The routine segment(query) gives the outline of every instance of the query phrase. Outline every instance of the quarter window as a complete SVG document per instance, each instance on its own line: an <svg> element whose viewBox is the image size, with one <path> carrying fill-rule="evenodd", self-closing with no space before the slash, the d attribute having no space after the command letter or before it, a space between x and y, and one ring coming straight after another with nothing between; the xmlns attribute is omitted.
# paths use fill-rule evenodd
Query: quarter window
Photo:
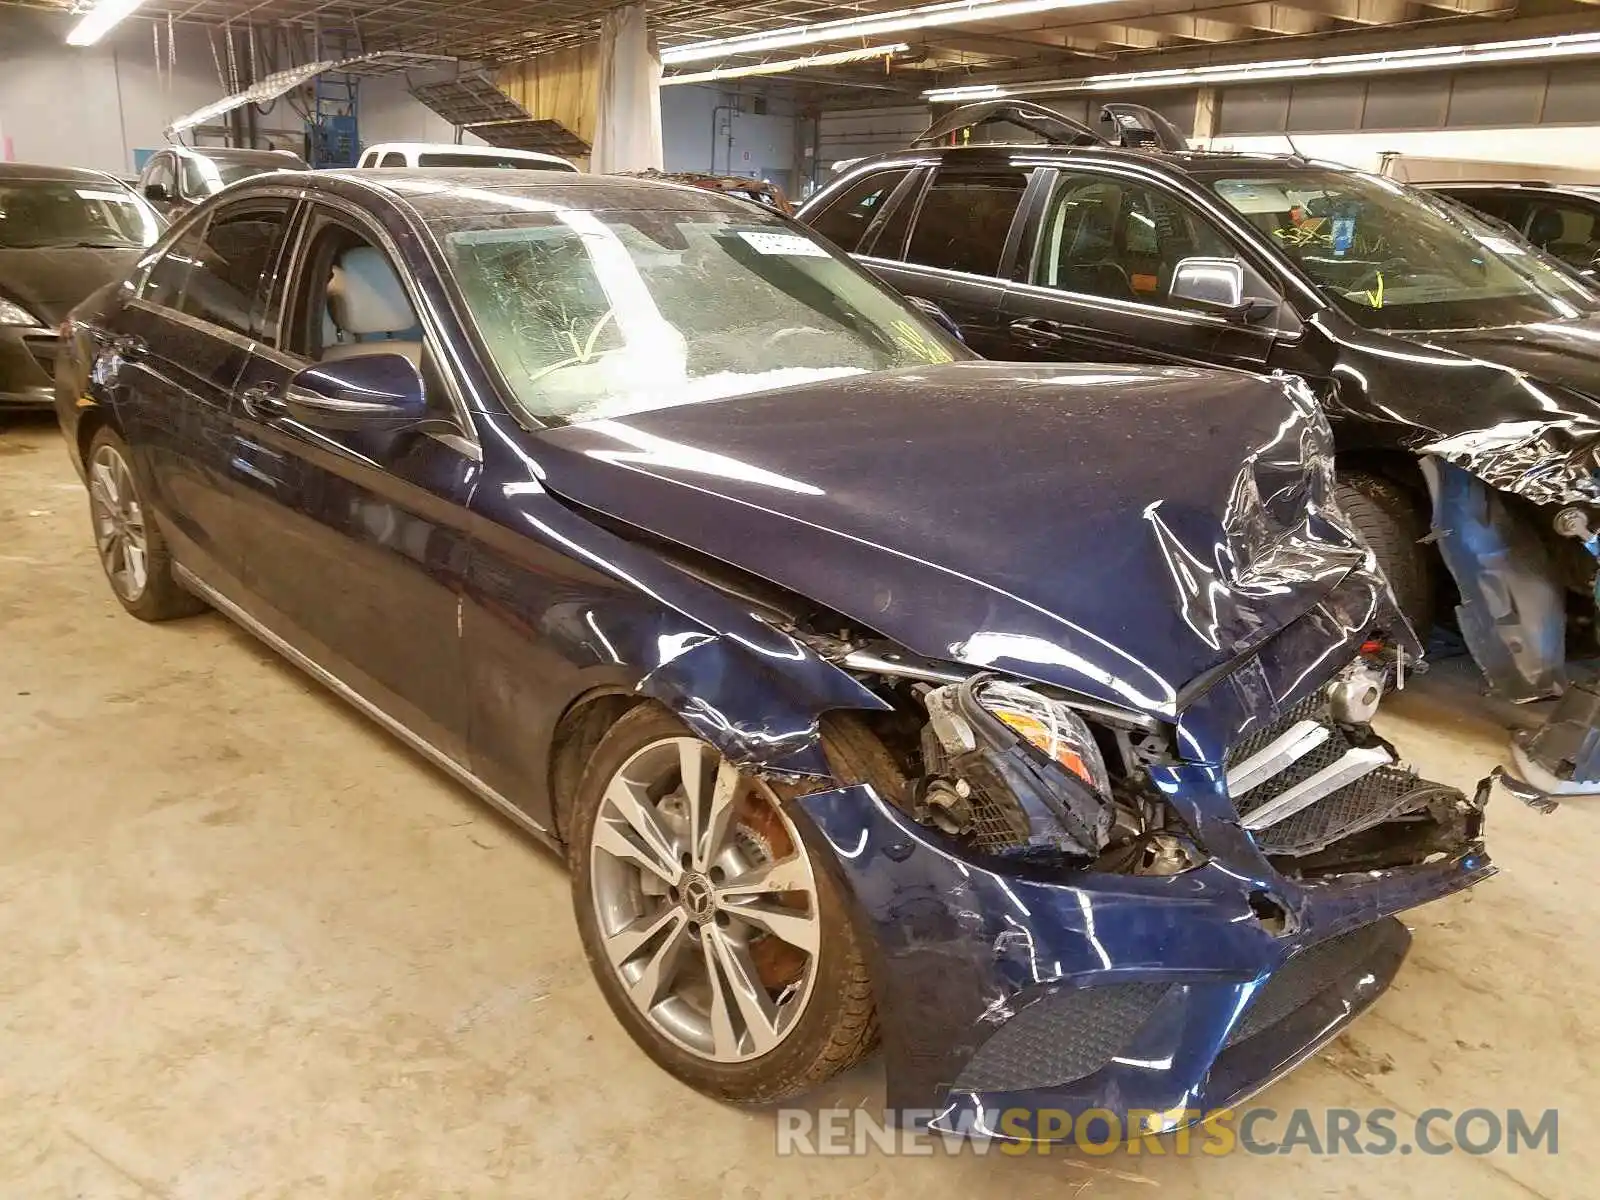
<svg viewBox="0 0 1600 1200"><path fill-rule="evenodd" d="M1138 183L1106 177L1063 173L1056 183L1046 211L1041 246L1032 281L1043 286L1115 299L1167 305L1173 272L1180 261L1192 257L1237 257L1237 251L1210 225L1168 193Z"/></svg>
<svg viewBox="0 0 1600 1200"><path fill-rule="evenodd" d="M1004 245L1027 182L1027 175L1018 169L989 172L952 174L941 172L922 200L905 258L911 263L990 276L999 272Z"/></svg>
<svg viewBox="0 0 1600 1200"><path fill-rule="evenodd" d="M809 222L814 230L843 249L854 252L874 217L881 211L896 187L910 172L909 168L903 170L887 171L869 174L848 187Z"/></svg>

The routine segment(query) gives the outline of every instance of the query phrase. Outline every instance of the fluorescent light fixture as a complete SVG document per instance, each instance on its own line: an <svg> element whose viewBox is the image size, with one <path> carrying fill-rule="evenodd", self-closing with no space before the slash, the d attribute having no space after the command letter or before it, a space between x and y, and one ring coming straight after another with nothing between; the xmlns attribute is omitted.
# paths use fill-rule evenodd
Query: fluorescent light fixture
<svg viewBox="0 0 1600 1200"><path fill-rule="evenodd" d="M110 30L141 6L144 0L99 0L65 37L68 45L87 46L96 43Z"/></svg>
<svg viewBox="0 0 1600 1200"><path fill-rule="evenodd" d="M681 73L665 76L661 79L661 85L701 83L745 76L779 74L811 67L831 66L890 56L911 49L907 43L895 43L832 53L828 53L690 73Z"/></svg>
<svg viewBox="0 0 1600 1200"><path fill-rule="evenodd" d="M1600 54L1600 33L1584 33L1533 39L1411 49L1318 58L1306 58L1089 76L1074 80L1014 86L980 85L929 90L922 95L931 102L969 102L984 99L1070 93L1141 90L1226 83L1306 79L1429 69L1445 69L1530 60L1585 57Z"/></svg>
<svg viewBox="0 0 1600 1200"><path fill-rule="evenodd" d="M778 29L760 33L699 42L663 49L660 60L666 66L743 54L753 54L814 44L933 27L1015 17L1104 3L1106 0L950 0L948 2Z"/></svg>

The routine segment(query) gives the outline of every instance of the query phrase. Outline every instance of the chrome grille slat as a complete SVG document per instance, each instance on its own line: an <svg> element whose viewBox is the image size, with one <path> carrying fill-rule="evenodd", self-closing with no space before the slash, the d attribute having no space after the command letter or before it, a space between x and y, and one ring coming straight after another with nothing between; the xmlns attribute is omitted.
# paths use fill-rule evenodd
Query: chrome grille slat
<svg viewBox="0 0 1600 1200"><path fill-rule="evenodd" d="M1243 820L1244 827L1252 831L1270 827L1300 811L1333 792L1382 767L1393 764L1392 756L1382 747L1357 747L1349 750L1334 762L1303 781L1288 788L1268 802L1249 813Z"/></svg>
<svg viewBox="0 0 1600 1200"><path fill-rule="evenodd" d="M1285 732L1272 740L1264 747L1228 770L1227 782L1230 795L1236 800L1259 785L1278 775L1329 739L1332 731L1326 726L1305 718L1296 722Z"/></svg>

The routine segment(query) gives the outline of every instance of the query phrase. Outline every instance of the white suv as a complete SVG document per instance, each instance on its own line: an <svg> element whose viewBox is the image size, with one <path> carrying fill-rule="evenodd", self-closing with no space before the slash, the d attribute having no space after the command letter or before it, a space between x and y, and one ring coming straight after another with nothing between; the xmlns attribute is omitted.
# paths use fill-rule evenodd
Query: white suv
<svg viewBox="0 0 1600 1200"><path fill-rule="evenodd" d="M557 155L485 146L421 143L382 143L365 148L357 164L358 168L427 167L453 166L576 172L579 168Z"/></svg>

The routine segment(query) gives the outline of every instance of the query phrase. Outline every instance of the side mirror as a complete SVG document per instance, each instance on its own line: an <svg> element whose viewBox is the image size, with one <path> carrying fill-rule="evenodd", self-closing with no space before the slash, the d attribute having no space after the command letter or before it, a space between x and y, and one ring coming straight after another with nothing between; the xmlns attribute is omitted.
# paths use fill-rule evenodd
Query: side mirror
<svg viewBox="0 0 1600 1200"><path fill-rule="evenodd" d="M145 185L143 189L143 194L147 200L157 203L168 203L171 198L165 186L158 182L152 182Z"/></svg>
<svg viewBox="0 0 1600 1200"><path fill-rule="evenodd" d="M956 339L964 344L964 337L959 326L942 307L934 302L921 297L909 296L906 298L910 304Z"/></svg>
<svg viewBox="0 0 1600 1200"><path fill-rule="evenodd" d="M326 362L299 372L291 380L283 398L288 415L305 425L333 431L396 432L423 427L431 420L421 373L409 357L396 353L372 353Z"/></svg>
<svg viewBox="0 0 1600 1200"><path fill-rule="evenodd" d="M1249 323L1262 319L1276 307L1276 301L1245 297L1246 271L1241 260L1230 258L1191 257L1179 261L1175 268L1169 291L1170 298L1181 305L1202 311L1214 313L1234 322Z"/></svg>

